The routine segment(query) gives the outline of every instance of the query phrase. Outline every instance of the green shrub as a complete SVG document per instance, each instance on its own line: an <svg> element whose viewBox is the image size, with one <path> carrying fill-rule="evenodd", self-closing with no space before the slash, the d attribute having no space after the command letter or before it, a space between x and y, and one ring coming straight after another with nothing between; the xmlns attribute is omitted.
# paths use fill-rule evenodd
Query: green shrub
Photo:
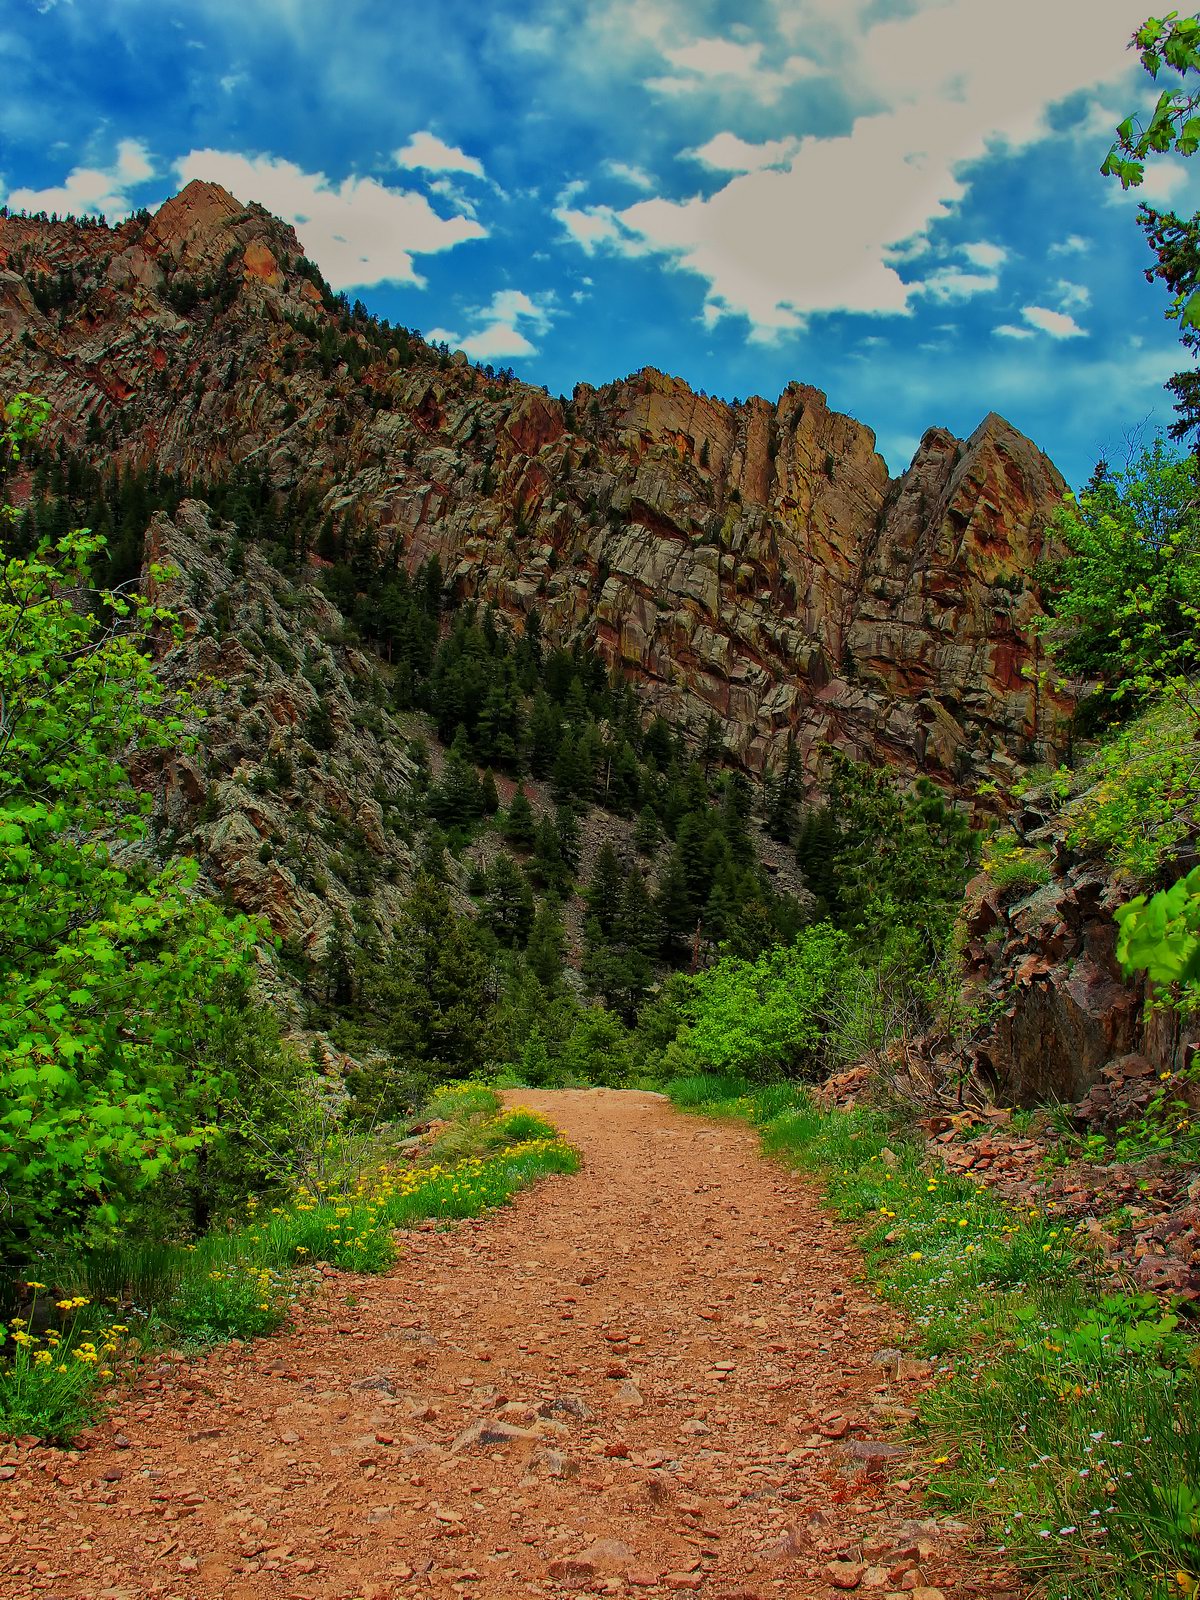
<svg viewBox="0 0 1200 1600"><path fill-rule="evenodd" d="M545 1117L525 1107L515 1107L502 1115L498 1120L498 1126L507 1142L515 1143L535 1139L546 1139L555 1137L556 1129Z"/></svg>
<svg viewBox="0 0 1200 1600"><path fill-rule="evenodd" d="M251 1339L275 1331L285 1319L294 1301L294 1283L290 1274L281 1274L276 1270L237 1259L189 1272L181 1278L172 1297L163 1308L164 1319L184 1337L205 1342L232 1338Z"/></svg>
<svg viewBox="0 0 1200 1600"><path fill-rule="evenodd" d="M999 889L1032 890L1049 882L1052 874L1046 862L1028 855L1011 857L996 864L988 873L992 881Z"/></svg>
<svg viewBox="0 0 1200 1600"><path fill-rule="evenodd" d="M501 1109L500 1097L491 1086L473 1082L443 1084L433 1090L425 1104L424 1115L432 1120L454 1120L465 1116L480 1115L490 1116L498 1114Z"/></svg>

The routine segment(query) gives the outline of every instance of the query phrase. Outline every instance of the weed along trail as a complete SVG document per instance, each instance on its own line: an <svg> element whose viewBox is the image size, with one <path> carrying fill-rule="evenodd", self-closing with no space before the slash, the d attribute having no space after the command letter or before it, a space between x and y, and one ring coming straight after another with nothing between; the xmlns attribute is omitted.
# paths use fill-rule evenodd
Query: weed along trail
<svg viewBox="0 0 1200 1600"><path fill-rule="evenodd" d="M684 1116L653 1094L593 1089L511 1095L550 1116L584 1152L578 1176L553 1176L481 1220L406 1234L397 1268L380 1278L337 1273L295 1331L195 1359L158 1359L75 1453L22 1449L0 1485L0 1594L127 1600L153 1595L251 1600L381 1600L385 1597L702 1593L717 1600L825 1597L852 1590L921 1600L1006 1593L1004 1574L970 1568L957 1544L961 1531L928 1520L893 1429L921 1378L896 1359L891 1313L856 1283L858 1252L801 1180L763 1159L748 1128Z"/></svg>

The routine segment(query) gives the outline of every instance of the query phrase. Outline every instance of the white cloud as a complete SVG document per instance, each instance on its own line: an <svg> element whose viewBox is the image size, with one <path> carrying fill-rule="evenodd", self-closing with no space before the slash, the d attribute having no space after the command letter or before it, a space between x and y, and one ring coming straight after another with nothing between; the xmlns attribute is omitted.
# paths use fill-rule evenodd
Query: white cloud
<svg viewBox="0 0 1200 1600"><path fill-rule="evenodd" d="M1058 340L1086 336L1087 330L1080 327L1069 314L1035 305L1022 306L1022 317L1033 327Z"/></svg>
<svg viewBox="0 0 1200 1600"><path fill-rule="evenodd" d="M809 56L791 55L778 67L770 67L763 62L764 48L760 41L740 42L728 38L698 38L687 45L662 49L663 57L675 71L670 74L649 79L646 87L662 95L677 96L705 89L721 92L740 91L751 93L759 102L776 100L784 89L805 78L820 74L822 70Z"/></svg>
<svg viewBox="0 0 1200 1600"><path fill-rule="evenodd" d="M915 286L917 291L940 303L966 300L977 294L994 291L1000 282L995 272L969 272L957 266L946 266L934 270Z"/></svg>
<svg viewBox="0 0 1200 1600"><path fill-rule="evenodd" d="M1003 246L990 242L980 241L962 245L962 253L972 265L988 271L993 271L1000 266L1008 259L1009 251Z"/></svg>
<svg viewBox="0 0 1200 1600"><path fill-rule="evenodd" d="M1063 240L1050 245L1049 255L1054 256L1061 256L1073 254L1085 254L1090 252L1091 242L1079 234L1070 234Z"/></svg>
<svg viewBox="0 0 1200 1600"><path fill-rule="evenodd" d="M563 226L569 238L579 245L590 257L598 246L606 244L620 246L622 253L633 253L623 239L622 230L613 207L598 206L582 209L560 204L553 210L553 215Z"/></svg>
<svg viewBox="0 0 1200 1600"><path fill-rule="evenodd" d="M522 324L534 335L546 332L554 312L552 295L541 302L523 291L507 289L495 292L488 306L476 308L467 314L477 326L466 337L445 328L431 329L426 337L433 342L444 342L463 351L475 361L489 362L501 359L536 355L537 347L522 329Z"/></svg>
<svg viewBox="0 0 1200 1600"><path fill-rule="evenodd" d="M510 325L496 323L488 326L464 338L453 331L439 328L431 330L427 336L430 342L444 342L453 349L461 349L474 360L487 363L500 359L537 355L537 348L519 330Z"/></svg>
<svg viewBox="0 0 1200 1600"><path fill-rule="evenodd" d="M69 172L62 185L39 190L20 188L9 192L6 202L11 209L76 214L100 214L111 222L123 217L134 209L128 193L129 188L154 177L155 170L145 145L139 140L128 138L119 141L115 159L109 168L76 167Z"/></svg>
<svg viewBox="0 0 1200 1600"><path fill-rule="evenodd" d="M1068 310L1087 307L1091 302L1091 292L1088 287L1061 278L1054 287L1061 309Z"/></svg>
<svg viewBox="0 0 1200 1600"><path fill-rule="evenodd" d="M612 177L622 180L643 191L648 191L654 189L654 179L641 167L620 161L611 160L604 162L604 171Z"/></svg>
<svg viewBox="0 0 1200 1600"><path fill-rule="evenodd" d="M1017 340L1026 340L1035 338L1036 334L1032 328L1009 324L1001 324L993 329L993 334Z"/></svg>
<svg viewBox="0 0 1200 1600"><path fill-rule="evenodd" d="M795 155L800 145L800 139L789 137L755 143L744 140L731 132L726 131L714 135L706 144L683 154L713 170L731 173L748 173L782 165Z"/></svg>
<svg viewBox="0 0 1200 1600"><path fill-rule="evenodd" d="M234 152L195 149L174 165L181 184L196 178L219 183L243 201L255 200L297 227L307 254L317 261L333 288L363 287L386 281L423 285L425 281L416 270L413 256L441 252L465 241L486 237L487 231L477 220L459 215L443 219L423 195L391 189L372 179L347 178L336 184L323 173L307 173L294 163L268 156L250 157Z"/></svg>
<svg viewBox="0 0 1200 1600"><path fill-rule="evenodd" d="M447 177L430 180L427 185L429 192L445 200L458 212L467 217L474 218L478 215L477 207L473 199L463 191L462 187Z"/></svg>
<svg viewBox="0 0 1200 1600"><path fill-rule="evenodd" d="M1166 207L1187 186L1192 175L1191 170L1184 165L1182 160L1152 159L1146 165L1142 184L1135 189L1123 191L1115 184L1111 191L1116 198L1122 197L1160 207Z"/></svg>
<svg viewBox="0 0 1200 1600"><path fill-rule="evenodd" d="M427 129L414 133L404 148L396 150L393 158L398 166L408 169L416 169L433 172L459 172L469 174L482 179L485 175L484 168L478 159L467 154L459 148L448 144Z"/></svg>
<svg viewBox="0 0 1200 1600"><path fill-rule="evenodd" d="M890 316L907 313L916 294L944 298L991 289L1000 247L981 241L965 256L977 273L942 267L904 282L896 267L967 195L970 165L998 148L1021 150L1048 133L1047 110L1068 96L1129 77L1125 41L1140 18L1133 0L1010 0L1005 7L982 7L977 0L941 0L914 13L872 23L868 9L829 0L801 0L796 8L811 25L819 12L822 26L793 36L820 38L823 58L841 61L841 78L863 110L845 133L805 136L779 166L743 170L744 151L728 141L709 153L740 161L734 176L713 194L674 199L654 195L624 209L579 206L558 218L586 251L653 252L705 281L709 323L723 315L743 316L760 339L798 328L811 313L848 311ZM739 86L769 100L778 86L760 79L784 72L764 62L762 44L702 38L661 52L677 73L671 91L710 84Z"/></svg>

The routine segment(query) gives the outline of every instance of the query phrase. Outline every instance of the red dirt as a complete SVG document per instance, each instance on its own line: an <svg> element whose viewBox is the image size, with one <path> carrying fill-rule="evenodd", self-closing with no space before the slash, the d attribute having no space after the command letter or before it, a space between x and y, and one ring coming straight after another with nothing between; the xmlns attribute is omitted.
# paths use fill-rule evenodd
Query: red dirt
<svg viewBox="0 0 1200 1600"><path fill-rule="evenodd" d="M599 1090L518 1095L553 1118L585 1152L581 1175L547 1180L501 1213L447 1230L408 1234L399 1265L384 1278L337 1274L291 1332L249 1345L153 1365L75 1452L24 1449L0 1493L0 1595L45 1594L74 1599L387 1600L430 1595L486 1599L589 1592L658 1596L696 1591L715 1600L823 1599L853 1587L899 1600L1005 1594L1007 1577L966 1562L959 1529L927 1520L904 1472L913 1472L881 1414L922 1379L878 1352L898 1335L894 1315L855 1283L861 1257L803 1182L762 1158L748 1129L683 1117L655 1095ZM894 1448L889 1480L871 1447Z"/></svg>

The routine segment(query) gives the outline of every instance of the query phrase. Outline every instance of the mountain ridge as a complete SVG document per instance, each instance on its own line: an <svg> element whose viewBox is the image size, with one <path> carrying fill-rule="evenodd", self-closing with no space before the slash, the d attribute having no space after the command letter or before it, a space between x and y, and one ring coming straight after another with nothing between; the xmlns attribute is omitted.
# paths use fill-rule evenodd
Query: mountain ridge
<svg viewBox="0 0 1200 1600"><path fill-rule="evenodd" d="M1026 761L1052 756L1061 742L1071 698L1041 683L1034 567L1051 550L1049 524L1065 485L1051 462L993 410L965 442L939 427L927 430L907 471L893 480L867 426L830 409L822 391L793 382L774 403L757 396L733 406L650 367L600 388L580 383L569 400L470 363L331 295L289 226L213 184L195 181L159 208L114 227L14 216L0 218L0 389L34 389L56 407L50 433L93 458L138 462L195 482L241 467L263 473L279 497L307 494L340 527L342 547L366 538L378 559L415 567L436 556L457 595L491 603L520 630L535 610L548 640L585 639L636 685L643 702L697 739L715 716L728 755L752 773L775 769L793 742L809 779L818 781L827 745L937 781L962 796L987 778L1006 787Z"/></svg>

